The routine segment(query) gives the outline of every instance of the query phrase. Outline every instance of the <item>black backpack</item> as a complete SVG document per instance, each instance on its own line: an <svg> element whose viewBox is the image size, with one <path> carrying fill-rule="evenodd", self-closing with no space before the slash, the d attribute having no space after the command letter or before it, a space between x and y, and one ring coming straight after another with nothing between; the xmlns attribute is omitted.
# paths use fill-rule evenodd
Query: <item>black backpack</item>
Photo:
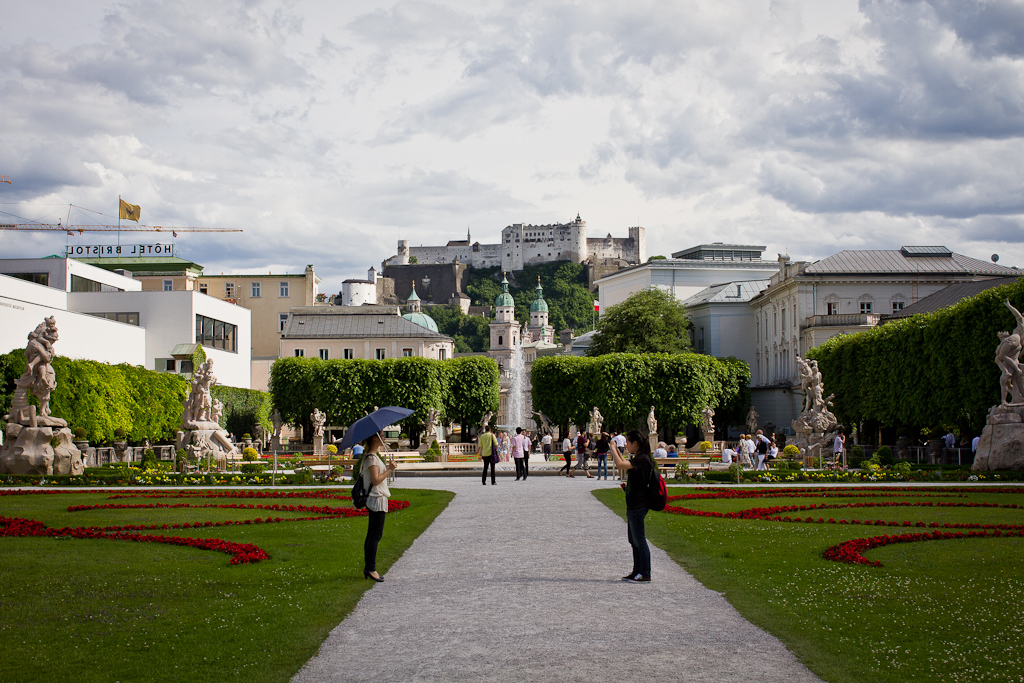
<svg viewBox="0 0 1024 683"><path fill-rule="evenodd" d="M355 483L352 489L351 495L353 507L357 509L362 509L366 508L369 492L365 486L361 470L356 475Z"/></svg>
<svg viewBox="0 0 1024 683"><path fill-rule="evenodd" d="M650 481L647 490L647 502L649 510L659 511L663 511L667 504L667 487L658 467L656 463L652 470L652 481Z"/></svg>

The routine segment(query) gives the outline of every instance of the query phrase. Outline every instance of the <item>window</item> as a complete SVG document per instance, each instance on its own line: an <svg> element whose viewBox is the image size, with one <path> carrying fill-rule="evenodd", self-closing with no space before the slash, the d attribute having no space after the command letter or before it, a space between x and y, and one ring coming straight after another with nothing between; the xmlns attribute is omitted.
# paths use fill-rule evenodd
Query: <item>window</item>
<svg viewBox="0 0 1024 683"><path fill-rule="evenodd" d="M191 360L182 360L179 365L179 371L184 374L190 374L194 372L193 363Z"/></svg>
<svg viewBox="0 0 1024 683"><path fill-rule="evenodd" d="M285 281L279 282L279 296L282 298L289 298L289 282Z"/></svg>
<svg viewBox="0 0 1024 683"><path fill-rule="evenodd" d="M235 286L233 282L225 282L225 298L235 298Z"/></svg>
<svg viewBox="0 0 1024 683"><path fill-rule="evenodd" d="M703 352L705 349L705 331L703 326L698 328L698 352Z"/></svg>
<svg viewBox="0 0 1024 683"><path fill-rule="evenodd" d="M443 348L439 350L439 359L441 360L445 360L446 358L446 349Z"/></svg>
<svg viewBox="0 0 1024 683"><path fill-rule="evenodd" d="M196 315L196 343L212 348L220 349L232 352L237 352L237 326L200 315Z"/></svg>
<svg viewBox="0 0 1024 683"><path fill-rule="evenodd" d="M173 280L164 279L162 285L162 290L166 292L167 291L173 291L174 287L173 286Z"/></svg>
<svg viewBox="0 0 1024 683"><path fill-rule="evenodd" d="M826 315L839 315L839 304L836 302L827 302L826 305Z"/></svg>
<svg viewBox="0 0 1024 683"><path fill-rule="evenodd" d="M283 332L285 328L288 318L288 313L280 313L279 316L279 332Z"/></svg>
<svg viewBox="0 0 1024 683"><path fill-rule="evenodd" d="M73 274L71 275L71 292L113 292L124 291L122 289Z"/></svg>
<svg viewBox="0 0 1024 683"><path fill-rule="evenodd" d="M329 349L324 348L320 348L322 349L319 349L319 358L322 360L329 360Z"/></svg>
<svg viewBox="0 0 1024 683"><path fill-rule="evenodd" d="M253 281L255 282L251 282L251 298L261 298L261 283L257 281Z"/></svg>
<svg viewBox="0 0 1024 683"><path fill-rule="evenodd" d="M386 349L382 348L376 348L375 351L375 359L382 360L386 358Z"/></svg>
<svg viewBox="0 0 1024 683"><path fill-rule="evenodd" d="M503 346L503 337L504 336L500 335L498 337L498 345L499 347Z"/></svg>
<svg viewBox="0 0 1024 683"><path fill-rule="evenodd" d="M176 372L176 359L157 359L156 366L157 370L159 371Z"/></svg>
<svg viewBox="0 0 1024 683"><path fill-rule="evenodd" d="M87 314L90 315L127 324L138 326L139 324L139 312L112 312L110 313L91 313Z"/></svg>
<svg viewBox="0 0 1024 683"><path fill-rule="evenodd" d="M304 349L298 348L297 347L294 351L294 356L297 357L304 357Z"/></svg>
<svg viewBox="0 0 1024 683"><path fill-rule="evenodd" d="M901 301L892 301L892 313L896 313L900 311L904 308L905 302Z"/></svg>
<svg viewBox="0 0 1024 683"><path fill-rule="evenodd" d="M354 359L354 349L350 348L343 349L343 359Z"/></svg>
<svg viewBox="0 0 1024 683"><path fill-rule="evenodd" d="M402 351L402 356L405 357L412 357L413 355L413 349L409 348L403 348Z"/></svg>
<svg viewBox="0 0 1024 683"><path fill-rule="evenodd" d="M48 286L48 273L4 273L5 275L44 286Z"/></svg>
<svg viewBox="0 0 1024 683"><path fill-rule="evenodd" d="M199 288L200 293L204 294L208 294L208 285L204 283L200 283Z"/></svg>
<svg viewBox="0 0 1024 683"><path fill-rule="evenodd" d="M860 314L872 314L872 301L860 301Z"/></svg>
<svg viewBox="0 0 1024 683"><path fill-rule="evenodd" d="M785 331L787 326L786 323L786 310L784 307L781 311L781 327L783 331Z"/></svg>

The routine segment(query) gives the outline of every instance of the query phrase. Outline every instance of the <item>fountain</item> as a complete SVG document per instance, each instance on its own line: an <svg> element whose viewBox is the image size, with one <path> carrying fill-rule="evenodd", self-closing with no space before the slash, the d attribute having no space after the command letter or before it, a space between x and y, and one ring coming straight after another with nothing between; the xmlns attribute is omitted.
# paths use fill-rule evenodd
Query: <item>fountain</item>
<svg viewBox="0 0 1024 683"><path fill-rule="evenodd" d="M507 396L507 411L506 422L513 432L516 427L524 427L525 413L525 399L524 392L525 366L522 345L513 338L513 344L510 383Z"/></svg>

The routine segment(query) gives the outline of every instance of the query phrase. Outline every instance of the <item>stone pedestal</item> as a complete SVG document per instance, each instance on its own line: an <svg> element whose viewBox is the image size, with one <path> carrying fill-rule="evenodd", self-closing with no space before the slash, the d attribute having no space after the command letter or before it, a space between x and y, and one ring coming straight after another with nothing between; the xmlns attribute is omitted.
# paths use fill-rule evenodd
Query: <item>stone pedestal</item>
<svg viewBox="0 0 1024 683"><path fill-rule="evenodd" d="M1020 470L1024 469L1024 404L1003 404L993 407L990 411L978 445L972 469L976 471L1011 469Z"/></svg>
<svg viewBox="0 0 1024 683"><path fill-rule="evenodd" d="M7 425L4 448L0 451L0 473L11 474L52 475L53 471L54 453L51 443L53 432L52 427L27 427L12 422Z"/></svg>
<svg viewBox="0 0 1024 683"><path fill-rule="evenodd" d="M69 429L65 428L58 431L57 435L59 443L54 449L53 474L58 475L81 475L84 471L82 452L72 440L72 435Z"/></svg>
<svg viewBox="0 0 1024 683"><path fill-rule="evenodd" d="M703 432L703 440L708 442L714 445L715 439L715 434L712 430L711 432Z"/></svg>
<svg viewBox="0 0 1024 683"><path fill-rule="evenodd" d="M658 445L658 437L657 433L649 432L648 436L650 447L652 452L657 449Z"/></svg>
<svg viewBox="0 0 1024 683"><path fill-rule="evenodd" d="M324 436L314 436L313 441L313 455L319 457L324 455Z"/></svg>

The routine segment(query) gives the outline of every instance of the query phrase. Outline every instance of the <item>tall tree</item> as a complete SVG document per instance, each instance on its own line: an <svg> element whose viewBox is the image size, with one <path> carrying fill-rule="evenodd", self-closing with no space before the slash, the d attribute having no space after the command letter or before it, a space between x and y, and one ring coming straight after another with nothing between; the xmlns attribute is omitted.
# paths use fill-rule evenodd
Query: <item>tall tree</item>
<svg viewBox="0 0 1024 683"><path fill-rule="evenodd" d="M634 294L621 303L609 307L597 324L597 331L588 350L588 355L597 356L612 353L683 353L691 348L689 333L690 323L686 315L685 308L671 293L655 288L648 288Z"/></svg>

